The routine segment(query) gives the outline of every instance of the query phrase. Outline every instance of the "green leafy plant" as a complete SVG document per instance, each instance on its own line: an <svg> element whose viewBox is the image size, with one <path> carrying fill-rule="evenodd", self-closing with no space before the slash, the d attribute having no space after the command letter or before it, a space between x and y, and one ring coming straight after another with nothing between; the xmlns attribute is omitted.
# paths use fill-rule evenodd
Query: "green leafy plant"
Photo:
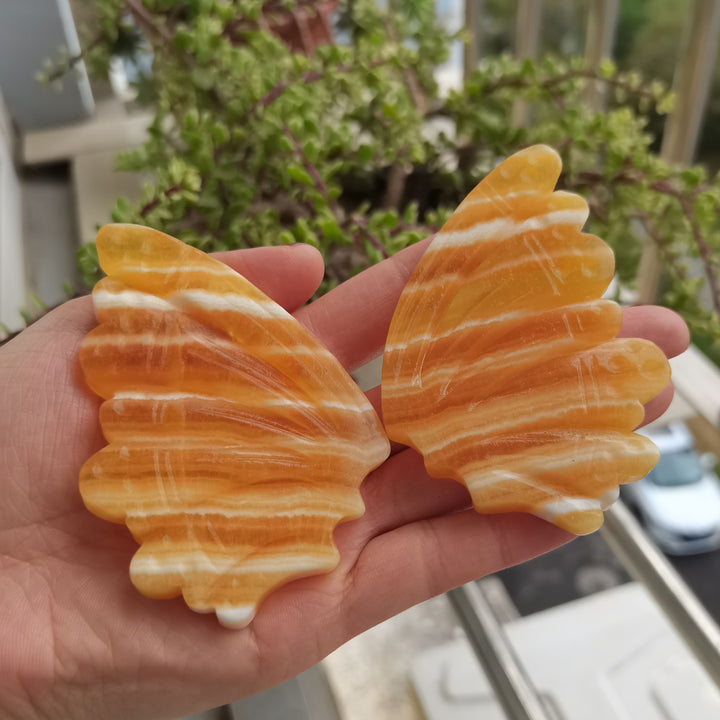
<svg viewBox="0 0 720 720"><path fill-rule="evenodd" d="M88 36L86 58L93 72L105 73L112 57L153 52L152 71L138 80L138 99L156 112L144 147L119 156L117 169L152 175L137 203L118 198L111 219L154 226L206 251L304 241L320 248L328 264L323 290L440 228L454 207L497 161L529 143L546 142L561 152L565 168L560 186L585 196L591 209L590 230L604 237L616 252L619 277L632 286L645 239L656 243L665 271L663 302L681 311L693 329L711 339L720 338L719 226L720 181L700 168L671 168L656 156L648 123L671 110L673 100L662 83L645 81L636 71L620 73L611 62L592 72L580 60L548 58L533 63L503 56L486 58L460 89L441 96L434 78L436 67L447 59L450 36L436 25L433 2L350 0L341 1L338 41L307 55L291 52L273 30L285 12L311 11L304 0L95 0L98 23ZM81 248L77 259L88 284L98 276L97 256L92 245ZM598 113L585 101L588 83L604 85L607 108ZM531 107L532 121L526 128L513 124L513 108L519 100ZM697 300L700 285L708 289L709 305Z"/></svg>

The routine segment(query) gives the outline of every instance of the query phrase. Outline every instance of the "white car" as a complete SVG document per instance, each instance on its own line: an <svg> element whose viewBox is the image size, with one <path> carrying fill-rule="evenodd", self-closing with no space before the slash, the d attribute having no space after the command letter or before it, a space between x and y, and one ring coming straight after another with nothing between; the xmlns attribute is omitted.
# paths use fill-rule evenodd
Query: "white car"
<svg viewBox="0 0 720 720"><path fill-rule="evenodd" d="M720 548L720 481L713 470L716 460L714 454L699 455L695 452L693 437L684 423L674 423L664 427L639 430L659 447L661 456L657 466L642 480L623 486L623 496L626 502L639 516L649 534L663 551L672 555L687 555L705 552Z"/></svg>

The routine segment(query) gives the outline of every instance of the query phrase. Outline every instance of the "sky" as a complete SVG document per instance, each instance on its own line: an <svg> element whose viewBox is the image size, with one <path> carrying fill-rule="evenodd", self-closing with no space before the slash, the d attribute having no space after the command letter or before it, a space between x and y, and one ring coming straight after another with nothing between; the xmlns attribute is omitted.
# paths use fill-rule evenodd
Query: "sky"
<svg viewBox="0 0 720 720"><path fill-rule="evenodd" d="M461 43L455 41L451 46L451 52L449 60L437 69L435 77L440 87L441 95L445 94L451 88L460 88L462 84L462 67L463 47ZM434 0L438 16L449 31L454 32L461 28L464 20L464 0Z"/></svg>
<svg viewBox="0 0 720 720"><path fill-rule="evenodd" d="M464 5L463 0L436 0L435 4L438 14L441 15L451 29L458 29L461 25L463 21L463 14Z"/></svg>

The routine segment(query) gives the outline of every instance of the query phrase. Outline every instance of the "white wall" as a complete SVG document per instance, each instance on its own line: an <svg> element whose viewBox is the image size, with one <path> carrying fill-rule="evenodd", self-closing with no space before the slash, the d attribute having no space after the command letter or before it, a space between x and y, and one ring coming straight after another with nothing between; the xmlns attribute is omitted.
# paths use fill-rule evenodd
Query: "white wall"
<svg viewBox="0 0 720 720"><path fill-rule="evenodd" d="M12 331L25 326L19 311L26 306L26 279L21 222L21 209L20 186L13 162L13 137L12 126L0 95L0 322Z"/></svg>
<svg viewBox="0 0 720 720"><path fill-rule="evenodd" d="M3 88L6 105L20 129L50 127L77 121L89 116L93 109L93 97L83 63L78 64L75 71L66 75L58 89L46 88L36 80L36 73L42 70L45 59L57 60L60 47L65 48L71 57L81 51L77 33L68 0L0 0L0 84Z"/></svg>

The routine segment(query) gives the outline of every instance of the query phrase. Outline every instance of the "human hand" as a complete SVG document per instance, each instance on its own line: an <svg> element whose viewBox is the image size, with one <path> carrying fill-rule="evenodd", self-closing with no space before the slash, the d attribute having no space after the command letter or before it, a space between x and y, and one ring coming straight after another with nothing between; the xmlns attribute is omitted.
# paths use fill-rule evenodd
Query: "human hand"
<svg viewBox="0 0 720 720"><path fill-rule="evenodd" d="M139 596L128 579L128 565L137 546L125 528L95 518L84 508L77 487L81 464L104 444L98 424L99 400L86 389L75 359L80 341L96 322L89 297L64 304L0 349L0 461L3 502L0 506L0 603L5 613L0 632L0 716L14 718L168 718L225 703L264 689L298 674L354 635L416 603L468 581L540 554L570 539L556 527L528 515L480 516L471 509L466 489L454 482L428 478L418 454L401 447L362 484L366 515L336 529L341 562L332 573L294 581L269 594L249 628L233 632L219 626L214 618L193 614L180 599L156 602ZM424 242L363 273L312 304L296 311L296 317L321 339L347 368L356 367L380 352L397 298L425 246ZM301 246L223 253L221 257L290 311L295 310L313 293L322 275L322 259L309 247ZM622 334L649 337L671 356L687 346L687 331L677 315L658 308L628 309ZM665 410L671 394L670 387L647 408L647 420ZM378 407L378 391L369 394Z"/></svg>

